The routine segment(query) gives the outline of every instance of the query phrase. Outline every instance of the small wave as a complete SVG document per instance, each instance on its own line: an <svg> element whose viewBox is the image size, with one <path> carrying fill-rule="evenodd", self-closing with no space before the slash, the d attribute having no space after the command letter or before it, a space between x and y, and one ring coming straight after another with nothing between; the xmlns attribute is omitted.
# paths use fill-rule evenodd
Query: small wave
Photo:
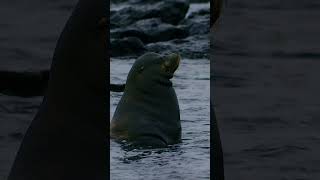
<svg viewBox="0 0 320 180"><path fill-rule="evenodd" d="M258 145L253 147L245 149L242 151L244 152L257 155L257 156L262 157L272 157L274 158L287 155L289 154L296 153L299 151L307 151L309 150L307 147L294 145L275 146Z"/></svg>

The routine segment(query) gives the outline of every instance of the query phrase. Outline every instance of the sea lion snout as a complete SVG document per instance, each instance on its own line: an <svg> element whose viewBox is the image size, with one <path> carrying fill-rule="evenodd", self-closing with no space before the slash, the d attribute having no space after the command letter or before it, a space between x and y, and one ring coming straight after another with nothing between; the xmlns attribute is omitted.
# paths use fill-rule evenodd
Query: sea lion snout
<svg viewBox="0 0 320 180"><path fill-rule="evenodd" d="M164 64L170 73L174 73L177 69L180 63L180 59L181 59L180 55L176 53L172 53L170 54L165 56L165 62Z"/></svg>

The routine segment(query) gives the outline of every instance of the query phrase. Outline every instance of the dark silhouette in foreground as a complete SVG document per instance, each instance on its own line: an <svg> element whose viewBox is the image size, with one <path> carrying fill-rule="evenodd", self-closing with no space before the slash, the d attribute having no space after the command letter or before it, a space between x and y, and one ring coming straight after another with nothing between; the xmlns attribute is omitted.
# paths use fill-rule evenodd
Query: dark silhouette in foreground
<svg viewBox="0 0 320 180"><path fill-rule="evenodd" d="M224 180L224 164L223 151L220 136L219 130L214 108L212 104L211 99L213 96L212 91L213 93L213 89L211 89L210 107L211 127L211 138L212 146L211 150L213 150L211 160L211 168L213 172L212 176L214 180ZM211 19L210 24L211 28L209 29L213 29L214 26L220 16L222 9L224 1L222 0L214 0L212 4L211 5Z"/></svg>
<svg viewBox="0 0 320 180"><path fill-rule="evenodd" d="M49 77L48 86L44 99L38 112L27 131L22 142L9 175L8 180L69 180L73 179L78 180L97 180L108 179L108 165L109 161L107 152L108 144L108 137L107 106L108 100L106 84L108 84L106 77L108 66L106 59L107 55L107 41L106 37L107 31L107 24L100 26L101 19L105 18L108 7L107 1L103 0L80 0L75 8L62 33L58 41L53 58Z"/></svg>
<svg viewBox="0 0 320 180"><path fill-rule="evenodd" d="M211 129L210 127L212 146L213 151L211 154L214 156L212 157L211 158L211 168L213 172L213 174L214 180L224 180L224 166L223 155L222 146L220 138L220 132L219 134L218 124L213 106L212 107L211 99L210 101L210 109L211 125Z"/></svg>

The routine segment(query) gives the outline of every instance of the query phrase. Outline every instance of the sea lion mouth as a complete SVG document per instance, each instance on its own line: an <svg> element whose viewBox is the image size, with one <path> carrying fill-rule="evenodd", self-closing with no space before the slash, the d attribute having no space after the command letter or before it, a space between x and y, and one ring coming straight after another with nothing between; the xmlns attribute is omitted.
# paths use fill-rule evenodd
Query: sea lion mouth
<svg viewBox="0 0 320 180"><path fill-rule="evenodd" d="M168 71L169 72L173 74L174 74L174 73L177 69L179 67L180 61L181 58L179 54L173 53L165 56L165 60L164 64Z"/></svg>

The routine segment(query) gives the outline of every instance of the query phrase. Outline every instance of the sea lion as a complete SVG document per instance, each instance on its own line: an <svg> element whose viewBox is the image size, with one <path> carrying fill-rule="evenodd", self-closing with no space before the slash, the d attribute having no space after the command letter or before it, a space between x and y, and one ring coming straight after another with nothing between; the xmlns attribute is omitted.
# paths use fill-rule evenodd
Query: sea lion
<svg viewBox="0 0 320 180"><path fill-rule="evenodd" d="M178 54L162 55L155 53L146 53L138 58L133 65L128 75L123 96L121 98L113 116L110 126L111 134L111 138L115 138L117 140L124 140L129 141L132 146L147 147L165 147L169 145L181 142L181 133L180 112L177 97L170 80L179 65L180 57Z"/></svg>
<svg viewBox="0 0 320 180"><path fill-rule="evenodd" d="M109 157L107 149L109 140L106 127L108 126L107 117L108 100L106 83L108 84L107 72L108 68L107 57L107 36L106 26L101 24L101 19L106 18L109 4L106 0L80 0L76 6L63 31L57 43L53 57L47 91L40 108L36 116L27 131L21 144L9 175L8 180L78 180L82 179L89 180L97 180L108 179L108 169Z"/></svg>

